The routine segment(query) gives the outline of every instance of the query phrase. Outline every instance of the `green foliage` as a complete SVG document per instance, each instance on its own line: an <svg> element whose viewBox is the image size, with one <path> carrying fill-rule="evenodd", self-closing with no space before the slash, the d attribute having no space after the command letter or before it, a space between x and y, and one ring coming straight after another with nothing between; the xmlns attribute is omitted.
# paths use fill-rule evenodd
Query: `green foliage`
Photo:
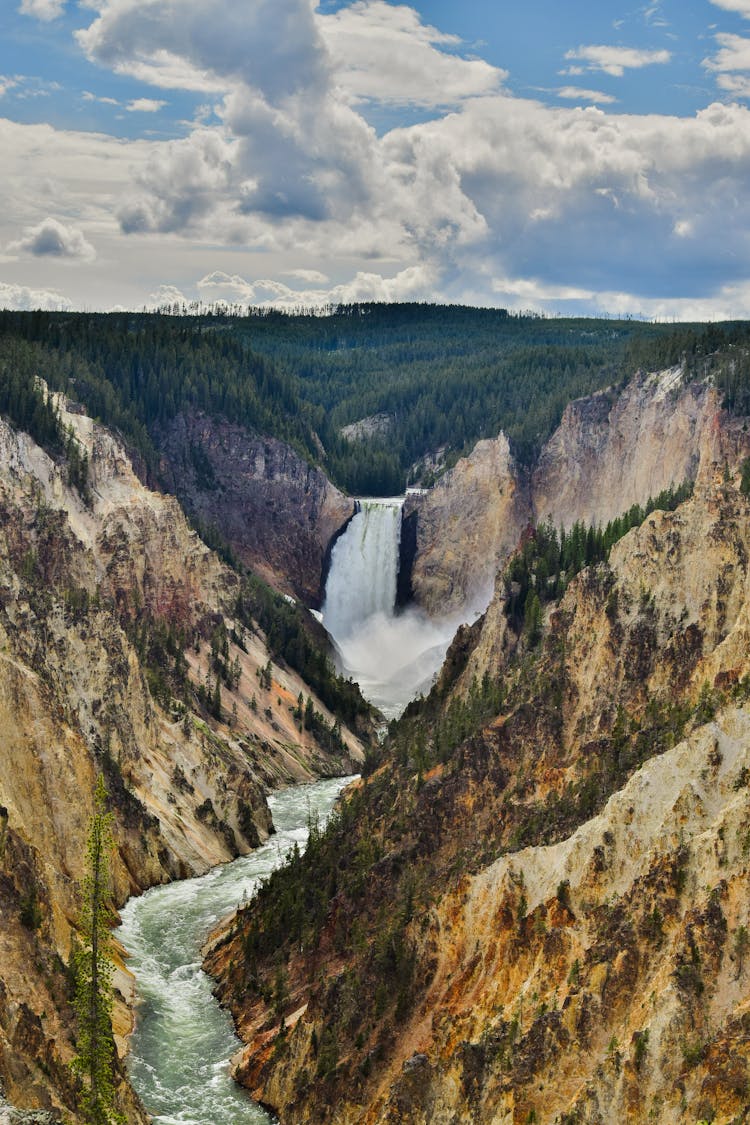
<svg viewBox="0 0 750 1125"><path fill-rule="evenodd" d="M750 458L745 458L742 463L741 468L740 490L744 496L750 496Z"/></svg>
<svg viewBox="0 0 750 1125"><path fill-rule="evenodd" d="M632 529L639 526L654 510L673 511L692 494L693 484L687 481L675 488L668 488L642 506L637 504L602 528L589 526L577 521L568 532L563 528L558 533L551 523L542 524L530 531L519 550L510 561L505 576L507 596L507 616L517 631L525 630L530 648L537 644L541 634L542 606L559 600L570 580L586 566L606 561L613 546ZM607 615L616 618L617 602L614 596L607 604Z"/></svg>
<svg viewBox="0 0 750 1125"><path fill-rule="evenodd" d="M110 928L114 918L111 903L109 862L113 847L112 814L107 811L108 794L101 774L95 789L95 810L90 823L86 856L87 868L82 887L82 901L79 924L83 944L74 950L75 1004L77 1019L77 1053L73 1066L84 1081L82 1104L88 1125L109 1125L124 1120L114 1110L114 1046L111 1023L113 997L112 986L113 969Z"/></svg>
<svg viewBox="0 0 750 1125"><path fill-rule="evenodd" d="M275 660L282 660L295 669L330 711L349 726L356 725L359 719L367 719L374 709L363 698L357 685L351 680L337 674L324 646L323 638L314 637L306 620L307 615L298 605L290 603L255 576L248 575L243 579L242 590L235 607L236 617L249 628L254 628L256 623L264 632L268 649ZM260 680L262 689L270 690L271 682L270 660L265 669L261 669Z"/></svg>
<svg viewBox="0 0 750 1125"><path fill-rule="evenodd" d="M557 320L456 306L362 304L337 308L325 317L251 311L248 316L135 314L0 313L0 341L27 352L54 388L70 391L96 417L122 433L155 478L159 469L159 442L165 426L181 411L203 411L286 441L311 461L320 460L319 438L326 450L326 470L352 493L380 495L403 491L409 467L434 450L447 448L447 466L477 441L506 430L517 456L527 463L558 423L564 407L572 399L619 382L639 365L654 367L663 357L691 344L684 332L675 340L671 328L628 321ZM394 419L389 433L357 441L344 440L339 429L348 423L381 412ZM211 492L217 485L209 462L200 449L186 450L200 486Z"/></svg>
<svg viewBox="0 0 750 1125"><path fill-rule="evenodd" d="M640 1071L644 1063L648 1048L650 1034L648 1029L634 1032L632 1040L633 1044L633 1060L636 1071Z"/></svg>
<svg viewBox="0 0 750 1125"><path fill-rule="evenodd" d="M88 473L88 459L70 428L66 430L50 396L45 391L38 377L40 373L49 374L53 386L58 386L65 380L56 357L51 358L49 365L41 362L42 357L38 348L16 337L4 338L0 334L0 414L5 416L19 429L27 433L55 459L67 461L67 482L77 490L84 500L89 500Z"/></svg>
<svg viewBox="0 0 750 1125"><path fill-rule="evenodd" d="M42 913L38 897L38 891L36 885L32 883L25 895L21 897L19 915L22 924L29 930L33 932L40 927L42 920Z"/></svg>

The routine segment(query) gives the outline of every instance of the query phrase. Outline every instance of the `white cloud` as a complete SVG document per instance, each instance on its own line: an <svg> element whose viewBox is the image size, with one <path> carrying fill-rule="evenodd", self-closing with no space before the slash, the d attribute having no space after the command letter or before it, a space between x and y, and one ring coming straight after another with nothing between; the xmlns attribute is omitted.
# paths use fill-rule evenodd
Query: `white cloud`
<svg viewBox="0 0 750 1125"><path fill-rule="evenodd" d="M66 311L72 309L73 305L70 300L54 290L42 290L0 281L0 308L24 311L39 309L50 311Z"/></svg>
<svg viewBox="0 0 750 1125"><path fill-rule="evenodd" d="M293 269L285 271L285 276L293 277L304 282L321 284L325 284L329 279L327 275L318 270L310 269Z"/></svg>
<svg viewBox="0 0 750 1125"><path fill-rule="evenodd" d="M694 225L692 221L688 219L682 219L675 222L673 229L675 235L680 238L687 238L692 236L694 232Z"/></svg>
<svg viewBox="0 0 750 1125"><path fill-rule="evenodd" d="M718 87L737 97L746 98L750 98L750 77L745 75L727 74L720 74L717 79L717 83Z"/></svg>
<svg viewBox="0 0 750 1125"><path fill-rule="evenodd" d="M359 0L335 13L318 17L318 27L331 56L336 82L351 102L377 101L383 103L433 107L457 104L467 98L496 92L508 74L480 59L466 59L440 49L460 47L460 40L423 23L414 8L386 3L382 0Z"/></svg>
<svg viewBox="0 0 750 1125"><path fill-rule="evenodd" d="M639 69L649 65L669 63L671 56L670 52L664 49L654 50L602 45L588 45L566 52L565 59L583 61L589 71L600 71L616 77L622 77L626 69Z"/></svg>
<svg viewBox="0 0 750 1125"><path fill-rule="evenodd" d="M715 37L720 49L715 56L705 59L702 64L708 69L715 72L729 72L750 70L750 39L727 33L719 33Z"/></svg>
<svg viewBox="0 0 750 1125"><path fill-rule="evenodd" d="M558 97L570 100L585 101L596 104L612 104L618 100L613 96L599 91L582 88L574 86L566 86L556 90Z"/></svg>
<svg viewBox="0 0 750 1125"><path fill-rule="evenodd" d="M272 101L326 81L328 60L318 36L310 0L256 0L243 4L228 4L223 0L180 0L179 4L162 0L88 0L99 15L88 28L76 32L78 40L89 58L120 73L148 79L158 86L224 91L240 82L263 92Z"/></svg>
<svg viewBox="0 0 750 1125"><path fill-rule="evenodd" d="M728 11L736 12L745 18L750 19L750 0L710 0L714 5Z"/></svg>
<svg viewBox="0 0 750 1125"><path fill-rule="evenodd" d="M60 17L63 13L65 8L65 0L21 0L19 11L23 14L27 15L45 22L48 22Z"/></svg>
<svg viewBox="0 0 750 1125"><path fill-rule="evenodd" d="M0 76L0 97L4 96L7 92L15 87L19 84L17 78L1 75Z"/></svg>
<svg viewBox="0 0 750 1125"><path fill-rule="evenodd" d="M220 271L215 271L199 280L197 285L207 303L223 302L257 306L292 307L321 307L333 304L367 301L382 301L387 302L426 298L433 292L436 278L435 270L425 265L407 267L392 277L386 277L373 272L359 271L351 281L323 289L293 289L279 281L266 279L252 281Z"/></svg>
<svg viewBox="0 0 750 1125"><path fill-rule="evenodd" d="M167 104L167 101L147 98L139 98L130 101L125 108L129 112L139 112L152 113L157 112Z"/></svg>
<svg viewBox="0 0 750 1125"><path fill-rule="evenodd" d="M165 284L161 284L154 292L150 294L145 306L152 309L161 308L168 305L189 306L190 301L181 290L173 285Z"/></svg>
<svg viewBox="0 0 750 1125"><path fill-rule="evenodd" d="M52 217L48 217L35 227L27 230L22 238L10 243L7 248L9 253L64 259L83 262L92 262L96 257L96 252L93 246L88 242L80 229L70 226L66 226Z"/></svg>
<svg viewBox="0 0 750 1125"><path fill-rule="evenodd" d="M97 0L95 17L80 39L93 61L128 74L148 73L165 89L175 84L218 91L216 124L196 124L183 140L146 142L0 122L0 244L7 245L23 228L37 229L51 212L75 221L98 248L97 266L89 271L69 271L76 301L140 306L149 292L160 304L196 298L293 305L374 298L425 297L486 301L489 297L555 309L605 309L604 295L626 293L635 313L640 293L656 307L664 294L677 292L685 302L740 302L743 270L750 257L750 113L742 106L713 105L693 118L613 114L591 105L554 108L505 94L471 91L474 80L498 82L498 70L475 71L453 53L461 45L422 24L412 10L368 1L336 18L314 15L312 0L250 0L247 6L197 0L169 0ZM358 41L348 62L338 59L335 36L367 28L379 50L392 35L395 55L410 40L429 93L444 56L451 64L453 112L378 137L359 113L356 98L408 100L412 94L401 62L379 78ZM600 68L637 64L618 48L586 48L619 53L583 60ZM45 284L57 284L66 259L45 258ZM583 85L569 88L580 102L603 96ZM19 262L9 280L30 284L26 262ZM354 58L362 61L361 87L354 87ZM165 276L174 288L151 293Z"/></svg>
<svg viewBox="0 0 750 1125"><path fill-rule="evenodd" d="M118 106L121 104L119 100L108 96L100 96L88 91L83 91L81 96L84 101L91 102L96 102L113 106Z"/></svg>

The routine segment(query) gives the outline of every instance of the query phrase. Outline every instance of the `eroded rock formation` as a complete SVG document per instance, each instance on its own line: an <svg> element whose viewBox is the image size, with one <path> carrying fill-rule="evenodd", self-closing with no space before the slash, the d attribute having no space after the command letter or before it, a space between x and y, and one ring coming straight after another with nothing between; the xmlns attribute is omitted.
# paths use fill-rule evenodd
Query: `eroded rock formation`
<svg viewBox="0 0 750 1125"><path fill-rule="evenodd" d="M325 553L329 542L354 513L354 502L333 486L321 470L312 466L289 446L276 439L255 435L240 426L199 415L181 415L174 419L160 443L164 456L164 476L187 510L204 524L217 530L239 558L279 590L303 600L309 606L320 608Z"/></svg>
<svg viewBox="0 0 750 1125"><path fill-rule="evenodd" d="M414 599L434 617L488 602L498 567L506 561L527 525L548 521L569 529L576 521L603 526L635 504L642 504L665 489L696 478L700 465L732 457L736 444L732 426L722 416L716 392L704 384L685 383L682 370L677 368L656 374L636 376L623 390L603 392L571 403L529 474L513 461L505 435L478 443L470 455L445 474L427 494L408 497L404 512L416 522L416 549L411 571Z"/></svg>
<svg viewBox="0 0 750 1125"><path fill-rule="evenodd" d="M388 764L350 796L357 831L347 830L345 851L332 842L325 863L338 862L336 895L314 947L290 950L286 1031L264 1003L264 959L243 966L239 947L263 949L253 935L265 919L249 910L230 933L217 938L209 960L249 1047L237 1062L238 1077L287 1121L409 1125L567 1123L742 1121L750 1098L750 756L750 502L739 490L738 463L703 462L693 497L672 513L656 512L612 548L608 562L581 571L548 619L539 649L508 628L499 587L487 616L467 634L436 696L393 749ZM452 702L473 703L462 670L474 660L504 679L500 707L470 735L451 742Z"/></svg>
<svg viewBox="0 0 750 1125"><path fill-rule="evenodd" d="M292 671L270 663L263 636L233 619L239 580L190 529L176 499L146 490L136 476L122 447L108 432L60 402L66 418L89 458L89 494L84 498L68 485L65 467L52 461L31 439L0 420L0 944L0 1081L14 1106L75 1109L75 1087L70 1071L73 1021L64 969L80 904L79 892L96 775L104 772L115 816L114 890L117 903L152 884L201 872L254 847L271 829L264 787L347 769L363 755L357 739L346 731L344 751L326 752L292 714L300 693L313 694ZM202 714L169 692L173 662L193 684L218 681L211 644L217 630L226 638L232 677L219 706ZM130 1122L145 1120L127 1086L121 1085L121 1107ZM118 1035L127 1033L128 1013L119 1007L114 1018ZM328 710L316 699L314 708L333 722ZM127 973L119 972L119 984L127 992ZM161 657L149 658L157 640Z"/></svg>

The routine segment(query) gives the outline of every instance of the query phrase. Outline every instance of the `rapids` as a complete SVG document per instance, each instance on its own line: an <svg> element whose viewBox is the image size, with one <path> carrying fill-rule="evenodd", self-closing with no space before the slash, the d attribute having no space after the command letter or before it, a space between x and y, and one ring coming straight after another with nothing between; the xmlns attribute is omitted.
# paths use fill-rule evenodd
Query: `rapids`
<svg viewBox="0 0 750 1125"><path fill-rule="evenodd" d="M130 899L122 911L122 926L117 935L129 954L128 967L136 976L138 1001L135 1031L131 1039L128 1072L133 1085L156 1122L162 1125L260 1125L273 1119L229 1077L228 1060L240 1046L229 1014L221 1009L211 993L211 981L201 969L201 946L216 923L252 895L259 881L278 866L295 842L303 849L307 839L309 818L317 816L322 825L348 779L334 779L287 789L268 797L277 833L250 855L209 871L205 876L153 888L137 898Z"/></svg>

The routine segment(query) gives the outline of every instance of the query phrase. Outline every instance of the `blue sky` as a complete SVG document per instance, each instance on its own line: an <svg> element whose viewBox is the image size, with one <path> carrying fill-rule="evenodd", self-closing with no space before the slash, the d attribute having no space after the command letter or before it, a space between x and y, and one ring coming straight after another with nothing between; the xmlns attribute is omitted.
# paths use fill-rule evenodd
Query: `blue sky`
<svg viewBox="0 0 750 1125"><path fill-rule="evenodd" d="M431 1L403 6L376 0L86 0L4 0L0 46L0 143L6 158L0 189L0 304L20 307L135 308L170 301L307 304L356 299L456 300L573 314L606 312L675 318L750 316L750 0L665 0L657 4Z"/></svg>

